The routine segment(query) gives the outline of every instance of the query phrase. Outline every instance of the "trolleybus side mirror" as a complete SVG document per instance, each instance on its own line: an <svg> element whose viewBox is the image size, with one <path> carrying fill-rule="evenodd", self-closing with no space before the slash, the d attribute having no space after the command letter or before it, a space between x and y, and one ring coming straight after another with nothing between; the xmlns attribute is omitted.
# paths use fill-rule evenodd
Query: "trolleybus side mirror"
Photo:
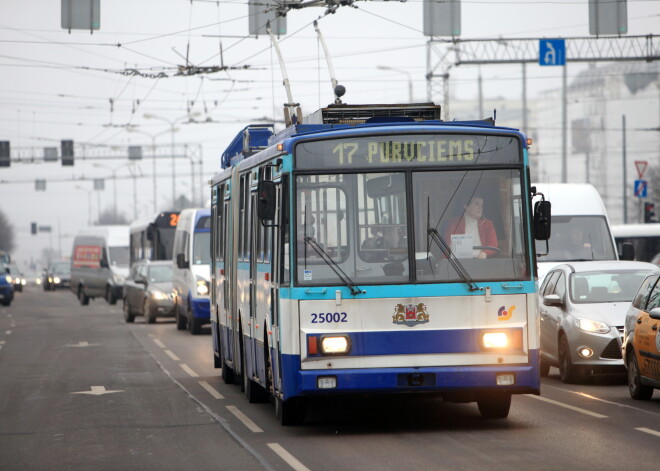
<svg viewBox="0 0 660 471"><path fill-rule="evenodd" d="M543 200L535 203L534 208L534 235L536 240L549 240L551 233L551 202Z"/></svg>
<svg viewBox="0 0 660 471"><path fill-rule="evenodd" d="M181 269L185 269L189 268L189 264L185 259L185 255L186 254L180 253L176 255L176 263L178 268Z"/></svg>
<svg viewBox="0 0 660 471"><path fill-rule="evenodd" d="M262 222L274 220L276 207L276 193L275 182L268 180L263 180L258 183L257 190L258 194L257 213L259 218Z"/></svg>
<svg viewBox="0 0 660 471"><path fill-rule="evenodd" d="M632 243L628 242L622 244L621 251L619 258L622 260L634 260L635 256L634 252L634 247Z"/></svg>

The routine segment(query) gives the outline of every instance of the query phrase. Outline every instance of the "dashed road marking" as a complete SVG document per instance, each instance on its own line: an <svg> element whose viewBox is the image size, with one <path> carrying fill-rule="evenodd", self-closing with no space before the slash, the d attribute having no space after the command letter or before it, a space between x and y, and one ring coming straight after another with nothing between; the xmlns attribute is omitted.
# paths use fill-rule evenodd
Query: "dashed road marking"
<svg viewBox="0 0 660 471"><path fill-rule="evenodd" d="M156 345L157 345L161 348L165 349L166 347L159 339L155 338L153 340Z"/></svg>
<svg viewBox="0 0 660 471"><path fill-rule="evenodd" d="M278 443L267 443L268 447L272 449L275 453L295 470L298 471L309 471L309 469L305 466Z"/></svg>
<svg viewBox="0 0 660 471"><path fill-rule="evenodd" d="M224 396L220 393L207 382L205 381L199 381L199 384L216 399L224 399Z"/></svg>
<svg viewBox="0 0 660 471"><path fill-rule="evenodd" d="M660 432L650 429L642 427L638 428L636 428L636 430L649 434L654 435L660 437Z"/></svg>
<svg viewBox="0 0 660 471"><path fill-rule="evenodd" d="M589 411L588 410L573 406L557 401L540 396L531 395L530 393L525 396L546 402L578 412L587 415L597 418L607 418L608 416Z"/></svg>
<svg viewBox="0 0 660 471"><path fill-rule="evenodd" d="M180 361L180 358L176 355L170 350L169 349L165 349L164 351L172 360L176 361Z"/></svg>
<svg viewBox="0 0 660 471"><path fill-rule="evenodd" d="M251 431L255 433L263 432L263 430L237 408L236 406L229 405L225 407L239 420Z"/></svg>
<svg viewBox="0 0 660 471"><path fill-rule="evenodd" d="M199 377L199 375L187 365L185 363L181 363L179 364L182 369L191 376L194 377Z"/></svg>
<svg viewBox="0 0 660 471"><path fill-rule="evenodd" d="M13 330L8 330L4 332L6 333L4 334L8 335L11 335L12 331Z"/></svg>

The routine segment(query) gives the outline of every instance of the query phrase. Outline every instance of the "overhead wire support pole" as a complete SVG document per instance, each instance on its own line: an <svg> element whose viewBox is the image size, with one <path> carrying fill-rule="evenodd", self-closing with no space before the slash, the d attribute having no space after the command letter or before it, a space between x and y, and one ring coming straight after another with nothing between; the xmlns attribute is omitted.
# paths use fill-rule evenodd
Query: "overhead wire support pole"
<svg viewBox="0 0 660 471"><path fill-rule="evenodd" d="M284 104L285 123L288 126L300 122L301 118L300 106L299 103L294 103L293 100L285 64L277 40L273 34L269 22L266 27L266 30L270 37L278 58L283 78L283 84L286 91L288 103ZM295 118L295 123L294 122L294 116Z"/></svg>

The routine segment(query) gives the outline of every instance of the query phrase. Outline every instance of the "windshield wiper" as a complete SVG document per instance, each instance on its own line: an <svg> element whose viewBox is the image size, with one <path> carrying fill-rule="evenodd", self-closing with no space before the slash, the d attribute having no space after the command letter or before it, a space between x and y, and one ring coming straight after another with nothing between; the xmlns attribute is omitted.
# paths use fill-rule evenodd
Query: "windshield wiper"
<svg viewBox="0 0 660 471"><path fill-rule="evenodd" d="M477 291L481 289L472 279L467 271L451 250L449 246L440 235L436 229L429 227L427 231L431 238L438 246L449 262L458 274L468 286L471 291Z"/></svg>
<svg viewBox="0 0 660 471"><path fill-rule="evenodd" d="M356 285L350 278L328 254L324 250L315 239L309 236L304 236L305 246L309 244L314 250L335 273L350 290L353 295L361 294L365 292Z"/></svg>

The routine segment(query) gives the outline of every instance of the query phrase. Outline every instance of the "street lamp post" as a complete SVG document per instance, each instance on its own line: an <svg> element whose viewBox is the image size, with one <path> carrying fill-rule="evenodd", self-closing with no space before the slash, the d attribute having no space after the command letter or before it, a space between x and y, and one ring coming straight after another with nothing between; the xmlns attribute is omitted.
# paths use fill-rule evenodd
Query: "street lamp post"
<svg viewBox="0 0 660 471"><path fill-rule="evenodd" d="M93 190L89 190L79 185L76 185L75 188L86 192L88 196L88 226L92 226L92 210L91 195Z"/></svg>
<svg viewBox="0 0 660 471"><path fill-rule="evenodd" d="M166 122L170 127L171 136L172 170L172 209L176 208L176 171L175 140L174 135L176 128L176 124L187 119L190 119L201 114L197 112L195 113L189 114L184 117L172 120L159 116L147 113L142 116L147 119L157 119Z"/></svg>
<svg viewBox="0 0 660 471"><path fill-rule="evenodd" d="M151 134L144 131L137 130L131 127L126 129L129 132L142 134L149 137L152 142L151 146L153 163L153 199L154 213L158 213L158 209L157 205L158 203L157 192L157 174L156 151L156 138L164 134L172 132L178 132L179 128L175 128L172 130L168 129L164 131L155 134Z"/></svg>
<svg viewBox="0 0 660 471"><path fill-rule="evenodd" d="M409 103L413 103L413 87L412 76L408 71L401 69L387 66L380 65L376 67L380 70L386 70L393 71L405 74L408 78L408 87L409 99Z"/></svg>
<svg viewBox="0 0 660 471"><path fill-rule="evenodd" d="M114 168L109 167L99 163L94 163L93 166L99 168L104 168L111 171L112 175L113 183L113 217L116 223L117 219L117 194L116 175L117 171L122 168L130 164L131 163L121 165L121 166ZM100 215L100 208L99 213Z"/></svg>

